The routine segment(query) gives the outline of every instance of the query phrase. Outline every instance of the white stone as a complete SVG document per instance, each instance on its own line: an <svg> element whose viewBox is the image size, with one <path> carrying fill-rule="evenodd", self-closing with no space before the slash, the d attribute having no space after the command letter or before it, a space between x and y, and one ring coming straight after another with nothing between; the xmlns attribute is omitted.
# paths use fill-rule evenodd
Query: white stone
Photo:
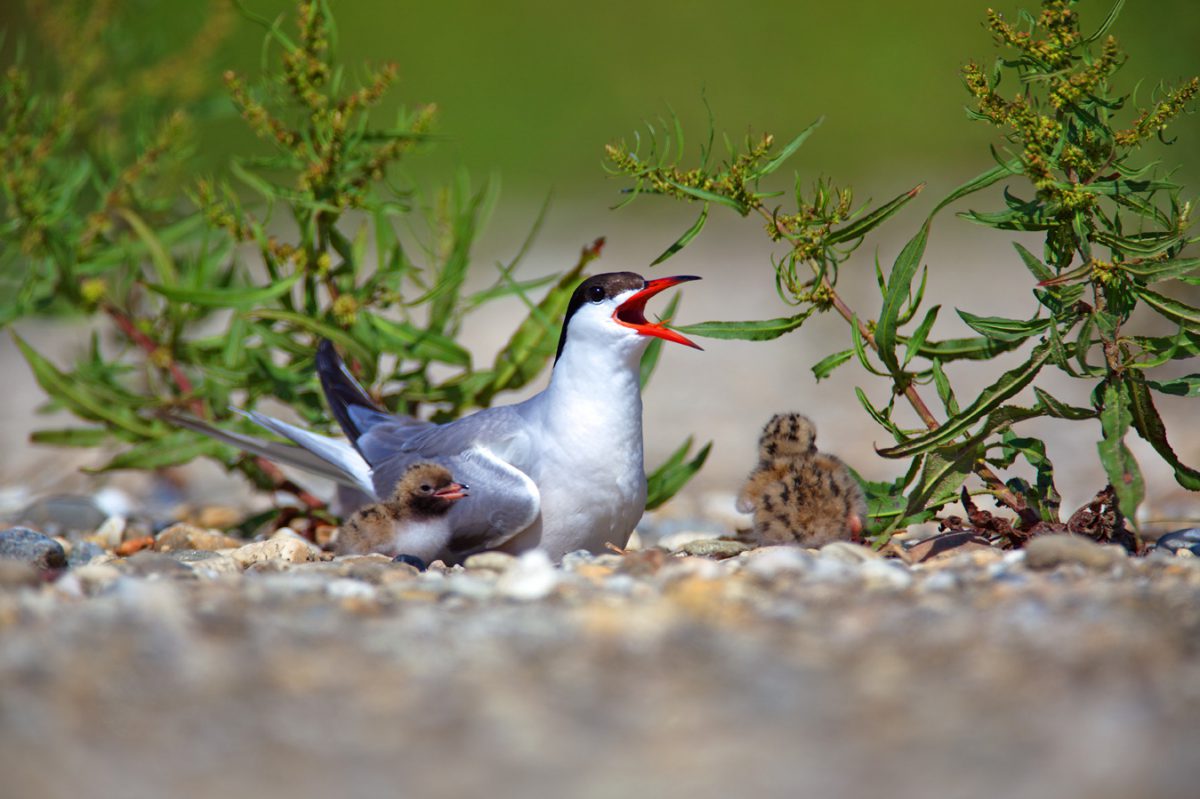
<svg viewBox="0 0 1200 799"><path fill-rule="evenodd" d="M349 578L339 578L328 583L326 591L329 596L338 599L373 600L377 597L377 589L372 585L363 581Z"/></svg>
<svg viewBox="0 0 1200 799"><path fill-rule="evenodd" d="M500 577L496 587L498 593L503 596L524 601L539 600L549 595L559 583L560 574L544 551L540 550L532 550L521 555L514 566Z"/></svg>
<svg viewBox="0 0 1200 799"><path fill-rule="evenodd" d="M910 571L898 562L881 559L874 559L863 562L859 568L859 573L869 587L876 588L904 589L911 585L914 579Z"/></svg>

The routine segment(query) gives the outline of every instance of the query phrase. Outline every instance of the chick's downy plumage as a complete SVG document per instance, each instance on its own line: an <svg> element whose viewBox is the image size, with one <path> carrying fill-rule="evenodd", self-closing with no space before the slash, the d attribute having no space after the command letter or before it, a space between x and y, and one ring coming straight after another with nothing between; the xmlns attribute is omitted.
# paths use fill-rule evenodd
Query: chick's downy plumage
<svg viewBox="0 0 1200 799"><path fill-rule="evenodd" d="M454 503L466 497L467 486L457 483L445 467L431 463L418 463L409 468L402 476L389 497L384 501L363 506L348 518L339 529L337 540L337 554L360 554L377 553L393 556L401 554L410 555L425 561L432 560L445 548L450 538L451 530L447 514Z"/></svg>
<svg viewBox="0 0 1200 799"><path fill-rule="evenodd" d="M760 545L797 543L809 547L817 547L834 540L860 537L866 516L866 504L862 488L844 463L834 455L819 452L815 445L816 429L808 418L794 412L775 415L765 426L759 442L759 462L748 478L739 495L737 504L739 511L753 513L752 539Z"/></svg>

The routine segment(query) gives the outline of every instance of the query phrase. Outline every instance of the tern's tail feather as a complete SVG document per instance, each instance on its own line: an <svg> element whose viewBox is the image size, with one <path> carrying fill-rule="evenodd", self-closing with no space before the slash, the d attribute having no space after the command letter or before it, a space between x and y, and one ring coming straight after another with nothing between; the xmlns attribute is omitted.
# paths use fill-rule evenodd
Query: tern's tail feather
<svg viewBox="0 0 1200 799"><path fill-rule="evenodd" d="M334 417L352 444L376 421L391 418L386 412L379 408L350 373L331 342L324 338L318 346L315 364L326 400Z"/></svg>
<svg viewBox="0 0 1200 799"><path fill-rule="evenodd" d="M265 428L293 442L296 446L266 440L218 428L196 418L179 414L171 414L167 417L172 423L197 431L235 447L327 478L343 485L361 490L373 498L375 493L371 475L371 468L357 451L347 443L309 432L263 414L235 409Z"/></svg>

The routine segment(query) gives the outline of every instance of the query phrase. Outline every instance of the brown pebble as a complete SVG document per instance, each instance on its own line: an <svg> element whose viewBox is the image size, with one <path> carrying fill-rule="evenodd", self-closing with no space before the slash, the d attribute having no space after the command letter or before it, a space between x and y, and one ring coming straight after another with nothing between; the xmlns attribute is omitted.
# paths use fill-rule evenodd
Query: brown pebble
<svg viewBox="0 0 1200 799"><path fill-rule="evenodd" d="M124 557L131 555L142 550L153 548L156 539L152 536L144 536L124 541L114 549L115 554Z"/></svg>

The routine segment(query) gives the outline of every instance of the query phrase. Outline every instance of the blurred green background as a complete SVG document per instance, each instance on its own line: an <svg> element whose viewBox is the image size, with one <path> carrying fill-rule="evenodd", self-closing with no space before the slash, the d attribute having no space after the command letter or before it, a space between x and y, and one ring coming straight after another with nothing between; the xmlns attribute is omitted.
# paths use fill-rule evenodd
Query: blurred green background
<svg viewBox="0 0 1200 799"><path fill-rule="evenodd" d="M986 166L990 129L966 119L959 67L971 57L990 62L996 52L981 23L988 1L936 0L834 2L798 0L570 3L534 0L489 3L464 0L418 3L335 0L332 5L339 27L338 51L344 64L397 60L402 75L392 103L438 103L444 144L420 162L419 172L437 172L461 163L477 174L498 173L510 200L554 193L560 201L586 197L612 203L617 187L602 171L603 144L629 135L643 121L676 111L695 146L708 125L703 97L712 108L718 128L737 138L750 130L788 137L822 114L827 122L792 163L810 178L823 174L860 185L864 197L928 179L936 190ZM1130 86L1141 80L1139 96L1147 101L1159 81L1175 82L1200 71L1200 7L1192 0L1129 0L1114 31L1132 57L1122 74ZM219 4L124 0L115 4L136 35L136 45L125 45L130 63L177 51ZM228 104L219 101L201 113L199 159L207 168L218 168L227 153L256 147ZM215 91L226 67L254 75L262 56L263 29L239 17L207 70ZM56 8L54 0L8 0L0 5L0 26L8 32L2 58L8 62L20 45L35 64L43 60L45 44L30 24L29 5ZM1163 157L1167 165L1192 161L1181 177L1193 186L1200 169L1200 120L1194 114L1172 128L1181 144ZM1078 5L1087 31L1096 28L1111 6L1110 0L1086 0ZM246 0L251 10L271 19L293 8L289 0ZM1037 3L994 3L1005 14Z"/></svg>

